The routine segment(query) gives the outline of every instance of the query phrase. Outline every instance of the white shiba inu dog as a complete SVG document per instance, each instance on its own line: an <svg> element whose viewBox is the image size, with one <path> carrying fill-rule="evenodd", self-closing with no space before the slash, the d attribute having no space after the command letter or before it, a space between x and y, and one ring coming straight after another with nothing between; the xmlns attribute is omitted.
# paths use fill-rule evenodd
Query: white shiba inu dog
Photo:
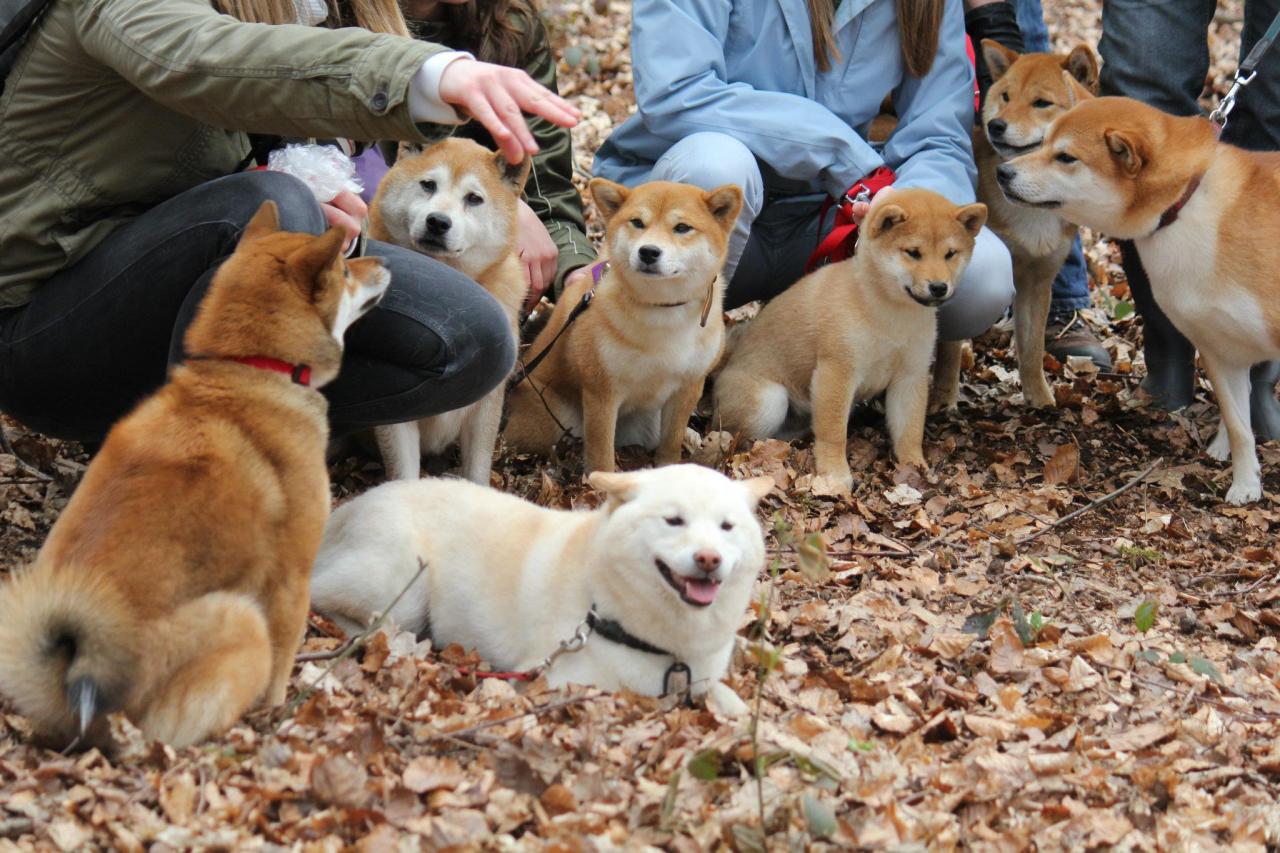
<svg viewBox="0 0 1280 853"><path fill-rule="evenodd" d="M742 207L742 192L731 184L708 191L686 184L653 181L632 190L599 178L590 182L594 200L607 222L606 245L611 262L595 286L589 278L566 289L548 323L529 349L532 358L545 351L547 356L511 394L509 422L503 434L509 448L547 454L561 437L561 427L584 438L587 471L613 471L616 445L638 444L655 450L656 465L678 462L687 425L708 374L720 356L724 337L722 269L729 235ZM570 314L593 285L596 289L590 308L565 330Z"/></svg>
<svg viewBox="0 0 1280 853"><path fill-rule="evenodd" d="M1280 358L1280 240L1280 154L1251 152L1217 141L1211 122L1201 117L1174 117L1129 98L1086 99L1054 122L1041 148L1003 164L997 172L1001 187L1012 201L1053 211L1065 219L1122 239L1132 239L1148 274L1155 299L1175 325L1197 347L1220 405L1222 420L1208 451L1214 458L1233 462L1233 479L1225 500L1238 506L1262 497L1261 475L1250 418L1250 367L1259 362Z"/></svg>
<svg viewBox="0 0 1280 853"><path fill-rule="evenodd" d="M980 45L994 81L983 107L981 128L974 133L974 151L979 170L978 200L988 205L988 225L1007 246L1012 256L1016 291L1013 305L1018 366L1024 398L1031 407L1053 407L1056 402L1043 370L1045 330L1050 307L1052 282L1065 261L1078 230L1053 212L1012 204L998 188L996 170L1002 162L1038 147L1053 121L1076 104L1082 87L1092 92L1098 86L1098 65L1092 49L1082 44L1065 55L1037 54L1020 55L989 39ZM939 342L933 397L938 407L955 408L958 399L961 342Z"/></svg>
<svg viewBox="0 0 1280 853"><path fill-rule="evenodd" d="M427 254L461 271L495 296L509 318L513 339L518 336L518 315L528 288L526 273L518 258L515 241L517 203L530 169L530 160L511 167L503 157L470 140L451 137L413 156L401 157L384 178L370 208L370 236ZM416 479L420 473L421 453L438 454L460 441L463 475L473 482L488 485L506 387L499 386L478 402L464 408L404 424L375 428L375 434L389 479Z"/></svg>
<svg viewBox="0 0 1280 853"><path fill-rule="evenodd" d="M394 600L426 562L425 574L391 611L390 618L403 628L428 633L435 644L457 643L474 649L500 670L527 670L544 660L593 613L594 631L580 651L559 656L545 673L551 686L576 683L662 695L673 667L686 666L693 696L712 691L717 706L732 714L744 709L741 700L720 682L729 664L736 631L765 558L763 535L753 510L774 482L764 477L735 482L717 472L693 464L626 473L593 473L589 482L608 495L605 504L592 512L545 509L510 495L457 480L432 479L383 484L335 510L312 575L312 605L351 630L363 627Z"/></svg>

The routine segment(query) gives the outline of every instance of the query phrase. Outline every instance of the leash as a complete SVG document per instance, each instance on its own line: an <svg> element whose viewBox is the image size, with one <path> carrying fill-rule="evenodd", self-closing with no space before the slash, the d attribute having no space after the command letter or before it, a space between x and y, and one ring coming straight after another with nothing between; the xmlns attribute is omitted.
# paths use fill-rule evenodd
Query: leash
<svg viewBox="0 0 1280 853"><path fill-rule="evenodd" d="M528 377L547 356L561 337L581 314L589 308L602 278L611 266L609 261L603 261L591 266L592 285L572 310L561 328L543 350L527 363L523 363L519 372L508 381L507 390L512 390Z"/></svg>
<svg viewBox="0 0 1280 853"><path fill-rule="evenodd" d="M1210 120L1214 125L1216 133L1220 136L1228 124L1228 118L1235 106L1237 98L1256 76L1258 65L1264 55L1280 35L1280 13L1278 13L1262 38L1257 42L1236 71L1231 88L1218 106L1210 115Z"/></svg>
<svg viewBox="0 0 1280 853"><path fill-rule="evenodd" d="M827 263L843 261L855 253L858 236L859 224L852 212L853 205L868 202L881 190L893 184L896 178L895 172L887 167L881 166L850 187L837 203L829 197L824 200L820 214L818 234L824 230L827 213L836 206L835 223L832 232L820 241L804 266L806 274Z"/></svg>

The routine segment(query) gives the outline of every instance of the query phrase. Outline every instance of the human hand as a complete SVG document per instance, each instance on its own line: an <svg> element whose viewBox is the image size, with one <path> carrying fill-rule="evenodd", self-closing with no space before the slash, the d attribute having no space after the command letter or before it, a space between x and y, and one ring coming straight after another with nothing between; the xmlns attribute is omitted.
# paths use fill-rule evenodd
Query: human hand
<svg viewBox="0 0 1280 853"><path fill-rule="evenodd" d="M342 191L329 202L321 205L328 227L342 227L348 234L343 246L343 252L348 251L352 243L360 234L364 220L368 212L367 206L360 196L350 191Z"/></svg>
<svg viewBox="0 0 1280 853"><path fill-rule="evenodd" d="M557 270L559 253L558 248L550 236L545 226L535 213L523 200L519 200L516 219L517 239L520 260L526 270L529 287L525 308L526 313L532 310L546 290L554 281Z"/></svg>
<svg viewBox="0 0 1280 853"><path fill-rule="evenodd" d="M850 206L850 212L853 218L854 223L860 227L863 220L871 208L872 202L869 201L865 202L856 202ZM893 186L887 186L878 191L874 198L878 198L893 192Z"/></svg>
<svg viewBox="0 0 1280 853"><path fill-rule="evenodd" d="M507 160L514 164L539 150L525 122L524 111L539 116L559 126L571 127L577 123L580 113L574 106L534 81L525 71L464 58L449 63L439 79L439 95L444 102L459 108L481 123L489 132Z"/></svg>

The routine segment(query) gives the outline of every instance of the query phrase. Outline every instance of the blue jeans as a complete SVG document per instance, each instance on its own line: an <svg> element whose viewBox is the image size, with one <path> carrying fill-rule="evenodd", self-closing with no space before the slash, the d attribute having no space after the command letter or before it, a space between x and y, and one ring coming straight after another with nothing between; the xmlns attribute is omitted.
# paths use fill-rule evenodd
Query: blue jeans
<svg viewBox="0 0 1280 853"><path fill-rule="evenodd" d="M1091 302L1088 287L1088 275L1080 241L1078 237L1053 283L1050 310L1051 321L1062 319L1076 311L1090 306ZM1048 30L1044 18L1041 0L1012 0L1026 52L1044 53L1051 50Z"/></svg>

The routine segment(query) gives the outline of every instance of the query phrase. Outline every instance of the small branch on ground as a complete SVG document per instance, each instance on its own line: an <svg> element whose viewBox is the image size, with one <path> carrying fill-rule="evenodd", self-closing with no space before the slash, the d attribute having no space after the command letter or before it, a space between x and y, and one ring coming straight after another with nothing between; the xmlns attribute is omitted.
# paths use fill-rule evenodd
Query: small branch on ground
<svg viewBox="0 0 1280 853"><path fill-rule="evenodd" d="M541 716L559 709L581 704L601 698L608 694L598 691L576 695L567 699L536 706L524 712L493 720L462 729L435 733L426 735L424 739L428 741L443 740L454 740L467 737L481 731L516 721L529 716Z"/></svg>
<svg viewBox="0 0 1280 853"><path fill-rule="evenodd" d="M1026 545L1052 530L1058 529L1077 518L1112 501L1141 482L1163 463L1163 457L1159 457L1140 473L1120 487L1108 494L1064 516L1048 526L1032 533L1017 541L1016 545Z"/></svg>

